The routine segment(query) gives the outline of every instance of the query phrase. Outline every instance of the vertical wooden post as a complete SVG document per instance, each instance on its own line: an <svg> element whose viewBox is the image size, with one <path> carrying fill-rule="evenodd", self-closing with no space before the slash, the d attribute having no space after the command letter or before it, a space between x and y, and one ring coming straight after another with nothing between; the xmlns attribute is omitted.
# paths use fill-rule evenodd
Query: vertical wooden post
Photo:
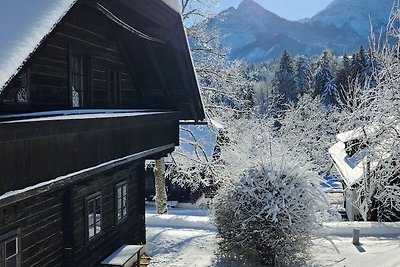
<svg viewBox="0 0 400 267"><path fill-rule="evenodd" d="M137 181L137 184L134 189L134 194L129 193L127 194L136 195L135 201L139 207L137 221L138 228L140 229L135 236L129 239L134 239L130 242L136 242L132 244L146 244L145 213L145 201L144 203L145 195L145 177L146 179L145 170L145 161L143 160L138 163L136 167L135 176L137 177L131 177L135 181L130 181L130 183ZM129 202L132 203L132 198ZM129 196L128 199L129 201Z"/></svg>
<svg viewBox="0 0 400 267"><path fill-rule="evenodd" d="M353 228L353 244L356 245L360 245L359 238L360 234L360 230L355 228Z"/></svg>

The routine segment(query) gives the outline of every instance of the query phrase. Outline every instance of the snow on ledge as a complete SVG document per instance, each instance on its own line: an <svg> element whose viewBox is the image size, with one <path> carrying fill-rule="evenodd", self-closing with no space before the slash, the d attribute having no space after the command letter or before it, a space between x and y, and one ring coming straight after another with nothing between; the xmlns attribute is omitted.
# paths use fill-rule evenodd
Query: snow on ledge
<svg viewBox="0 0 400 267"><path fill-rule="evenodd" d="M342 236L346 237L348 236L352 236L354 227L355 228L360 230L360 235L365 237L370 236L400 236L400 222L360 222L354 221L352 222L332 222L324 223L323 228L324 232L328 235Z"/></svg>
<svg viewBox="0 0 400 267"><path fill-rule="evenodd" d="M171 113L167 111L149 111L127 112L123 112L98 113L82 113L66 115L59 115L46 117L32 118L23 119L0 122L0 124L6 124L23 123L28 122L49 121L55 121L74 120L97 119L111 118L130 117L134 117L150 115L157 115Z"/></svg>
<svg viewBox="0 0 400 267"><path fill-rule="evenodd" d="M172 227L181 228L194 229L211 230L215 230L215 227L212 225L208 216L201 216L185 215L163 214L164 215L146 213L146 225L153 227Z"/></svg>

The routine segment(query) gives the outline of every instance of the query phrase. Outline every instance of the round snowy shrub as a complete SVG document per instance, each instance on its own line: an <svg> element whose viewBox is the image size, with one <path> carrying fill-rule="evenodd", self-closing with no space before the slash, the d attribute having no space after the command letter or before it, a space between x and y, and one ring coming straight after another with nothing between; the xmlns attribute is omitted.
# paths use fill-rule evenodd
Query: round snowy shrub
<svg viewBox="0 0 400 267"><path fill-rule="evenodd" d="M319 211L327 203L320 188L318 176L303 166L281 162L277 164L259 164L248 169L234 182L221 188L214 200L214 218L220 238L220 251L222 257L233 257L251 265L254 260L264 264L298 266L303 265L307 259L310 242L319 225Z"/></svg>

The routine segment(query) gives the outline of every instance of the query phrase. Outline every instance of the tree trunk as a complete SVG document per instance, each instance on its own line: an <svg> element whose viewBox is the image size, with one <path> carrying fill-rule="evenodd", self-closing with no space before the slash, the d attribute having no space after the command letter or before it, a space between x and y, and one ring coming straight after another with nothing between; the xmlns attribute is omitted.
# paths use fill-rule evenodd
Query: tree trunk
<svg viewBox="0 0 400 267"><path fill-rule="evenodd" d="M164 214L168 212L167 203L166 185L165 180L165 167L164 160L165 159L161 158L155 161L154 173L155 181L155 185L156 197L155 195L156 209L158 214Z"/></svg>

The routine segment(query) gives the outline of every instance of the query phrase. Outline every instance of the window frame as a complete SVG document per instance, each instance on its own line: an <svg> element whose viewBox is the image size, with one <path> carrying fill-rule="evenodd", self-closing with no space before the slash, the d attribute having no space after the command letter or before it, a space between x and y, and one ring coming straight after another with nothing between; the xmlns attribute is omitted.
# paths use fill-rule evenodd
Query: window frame
<svg viewBox="0 0 400 267"><path fill-rule="evenodd" d="M97 192L95 193L90 195L85 198L85 229L87 242L94 240L100 236L101 236L104 231L103 230L103 203L102 196L101 192ZM101 230L97 231L97 220L98 219L94 220L94 232L93 236L90 236L90 220L89 215L91 214L89 209L89 205L93 200L93 209L94 213L92 214L97 214L96 211L97 211L96 200L99 199L100 201L100 219L99 221L100 225L100 229Z"/></svg>
<svg viewBox="0 0 400 267"><path fill-rule="evenodd" d="M69 75L68 79L69 83L69 107L73 109L77 109L88 108L92 107L93 96L92 93L93 93L91 77L92 77L92 64L91 66L92 59L90 54L79 45L74 42L69 44L69 48L68 71ZM79 107L74 107L73 100L73 83L74 79L73 78L74 74L73 65L73 58L80 58L82 61L82 76L81 81L82 87L81 94L82 101Z"/></svg>
<svg viewBox="0 0 400 267"><path fill-rule="evenodd" d="M121 182L120 182L115 185L115 191L114 189L115 195L115 220L116 224L118 224L124 222L128 217L128 200L129 196L128 191L128 182L129 181L125 180ZM123 190L124 186L126 188L125 191L126 192L125 197L125 215L124 212L124 208L123 204L124 200ZM121 199L119 200L118 193L118 189L121 188ZM121 201L121 208L119 208L118 204L120 203L118 202ZM119 219L119 215L121 216Z"/></svg>
<svg viewBox="0 0 400 267"><path fill-rule="evenodd" d="M73 54L70 58L70 76L71 104L72 108L83 108L85 105L86 98L85 93L85 84L86 84L85 80L87 76L85 69L85 60L84 56L80 55ZM74 93L76 93L79 97L77 107L74 103ZM80 88L74 88L75 84L75 80L79 80ZM79 69L75 69L75 62L79 65Z"/></svg>
<svg viewBox="0 0 400 267"><path fill-rule="evenodd" d="M10 231L6 234L0 235L0 267L7 267L6 260L7 262L7 258L9 259L15 256L16 261L16 265L17 267L21 266L21 239L20 234L21 230L19 227L18 229ZM8 256L8 258L6 254L7 252L6 246L8 242L9 243L13 241L14 240L16 241L15 248L15 252L12 256Z"/></svg>

